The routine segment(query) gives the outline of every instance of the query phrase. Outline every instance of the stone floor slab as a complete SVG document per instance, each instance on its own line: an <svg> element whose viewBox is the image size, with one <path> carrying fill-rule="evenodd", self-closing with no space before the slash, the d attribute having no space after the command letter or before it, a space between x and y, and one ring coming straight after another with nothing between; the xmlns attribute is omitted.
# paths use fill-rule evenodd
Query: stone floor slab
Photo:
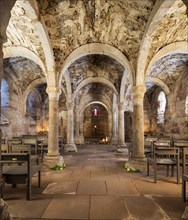
<svg viewBox="0 0 188 220"><path fill-rule="evenodd" d="M43 192L43 194L76 194L77 186L78 188L78 181L63 181L63 183L59 183L55 182L49 184Z"/></svg>
<svg viewBox="0 0 188 220"><path fill-rule="evenodd" d="M107 193L105 181L99 180L81 180L79 183L77 191L77 194L88 195L86 194L93 195L107 195Z"/></svg>
<svg viewBox="0 0 188 220"><path fill-rule="evenodd" d="M111 220L114 219L124 219L129 217L128 212L126 208L122 197L118 196L91 196L90 218L91 219L98 219L96 220L105 219Z"/></svg>
<svg viewBox="0 0 188 220"><path fill-rule="evenodd" d="M158 207L152 198L148 198L143 196L141 197L125 197L125 202L127 207L130 214L133 219L141 219L156 220L165 219L169 219L169 218L164 212L161 208Z"/></svg>
<svg viewBox="0 0 188 220"><path fill-rule="evenodd" d="M154 195L167 196L167 197L172 196L177 196L181 197L181 184L171 183L169 184L168 182L164 181L159 181L158 183L154 183L150 181L149 181L146 179L141 180L143 181L139 180L133 180L134 183L137 188L141 193L146 194Z"/></svg>
<svg viewBox="0 0 188 220"><path fill-rule="evenodd" d="M108 195L117 195L134 196L139 196L140 194L139 192L134 185L131 180L124 181L110 180L112 181L107 180L106 182L107 186L107 189Z"/></svg>
<svg viewBox="0 0 188 220"><path fill-rule="evenodd" d="M91 171L91 179L96 180L113 180L111 179L115 180L118 180L118 178L117 174L113 171Z"/></svg>
<svg viewBox="0 0 188 220"><path fill-rule="evenodd" d="M11 200L6 200L6 201L8 204L8 210L9 210L12 217L23 218L29 219L30 218L41 218L42 215L46 208L50 202L51 200L51 196L50 198L46 196L40 196L42 195L37 196L35 195L33 199L30 201L26 200L25 198L21 199L12 198Z"/></svg>
<svg viewBox="0 0 188 220"><path fill-rule="evenodd" d="M76 170L78 171L73 171L72 174L73 175L71 175L69 180L81 180L90 179L90 171L86 170Z"/></svg>
<svg viewBox="0 0 188 220"><path fill-rule="evenodd" d="M80 219L85 220L83 219L88 219L89 213L89 196L73 195L64 195L60 196L54 196L54 197L47 208L42 216L42 218L61 219Z"/></svg>
<svg viewBox="0 0 188 220"><path fill-rule="evenodd" d="M182 216L185 208L187 204L183 202L182 201L181 197L154 197L155 200L160 207L162 207L162 208L168 215L171 219L181 219Z"/></svg>

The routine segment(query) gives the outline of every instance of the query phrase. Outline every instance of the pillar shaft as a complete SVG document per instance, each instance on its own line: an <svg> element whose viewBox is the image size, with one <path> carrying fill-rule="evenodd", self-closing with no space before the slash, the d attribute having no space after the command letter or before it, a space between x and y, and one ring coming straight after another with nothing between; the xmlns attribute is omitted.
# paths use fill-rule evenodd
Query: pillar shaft
<svg viewBox="0 0 188 220"><path fill-rule="evenodd" d="M67 120L68 118L67 131L67 143L72 143L70 144L74 143L74 128L73 113L74 115L73 109L68 109L68 115Z"/></svg>
<svg viewBox="0 0 188 220"><path fill-rule="evenodd" d="M68 110L67 115L68 113L67 118L67 144L65 146L65 151L77 151L76 145L74 143L74 114L73 107L74 109L74 104L71 100L70 102L67 102L67 108Z"/></svg>
<svg viewBox="0 0 188 220"><path fill-rule="evenodd" d="M76 144L81 144L80 134L81 135L80 133L81 129L80 128L81 124L80 119L81 118L80 115L80 111L78 108L77 111L76 118L75 123L76 121L75 128L75 135L74 140Z"/></svg>
<svg viewBox="0 0 188 220"><path fill-rule="evenodd" d="M3 40L0 36L0 122L1 120L1 84L3 73L3 54L2 50L3 44ZM2 137L1 138L2 134L1 129L0 127L0 141Z"/></svg>
<svg viewBox="0 0 188 220"><path fill-rule="evenodd" d="M118 119L117 114L117 109L115 108L114 107L113 112L112 121L113 119L112 128L112 134L111 143L113 144L117 144L118 140L117 133L117 123L118 125L117 117Z"/></svg>
<svg viewBox="0 0 188 220"><path fill-rule="evenodd" d="M139 158L144 158L144 118L143 104L144 94L146 90L145 86L137 86L133 87L133 102L134 106L133 111L133 152L132 157Z"/></svg>
<svg viewBox="0 0 188 220"><path fill-rule="evenodd" d="M58 88L56 87L51 87L47 89L47 91L49 95L49 126L48 143L48 156L59 155L59 136L58 131L59 133L58 126L58 105L59 95L60 93Z"/></svg>
<svg viewBox="0 0 188 220"><path fill-rule="evenodd" d="M125 144L125 139L124 135L125 137L124 130L124 103L119 103L118 106L119 116L119 120L118 135L118 145L120 146L124 146Z"/></svg>

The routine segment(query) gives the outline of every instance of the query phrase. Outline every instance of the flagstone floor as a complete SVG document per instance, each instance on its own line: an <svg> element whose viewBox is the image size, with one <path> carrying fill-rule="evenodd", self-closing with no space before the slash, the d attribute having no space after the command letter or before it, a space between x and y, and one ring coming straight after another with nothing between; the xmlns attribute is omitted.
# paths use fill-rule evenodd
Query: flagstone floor
<svg viewBox="0 0 188 220"><path fill-rule="evenodd" d="M5 195L4 199L8 204L9 211L15 220L40 220L38 219L54 220L58 219L67 220L75 219L80 220L90 219L101 220L135 220L139 219L146 220L187 219L182 217L187 203L182 201L181 196L181 184L175 184L175 178L162 175L159 176L159 180L157 184L153 183L153 176L147 176L145 172L141 173L127 173L124 167L125 162L128 161L128 155L126 152L121 154L113 152L114 146L108 145L95 144L91 145L83 145L77 146L79 152L75 153L63 153L64 160L67 166L64 170L56 171L44 170L42 173L42 187L38 189L37 184L36 177L33 178L32 191L32 200L28 202L25 198L25 185L18 185L17 188L12 188L6 184L5 189Z"/></svg>

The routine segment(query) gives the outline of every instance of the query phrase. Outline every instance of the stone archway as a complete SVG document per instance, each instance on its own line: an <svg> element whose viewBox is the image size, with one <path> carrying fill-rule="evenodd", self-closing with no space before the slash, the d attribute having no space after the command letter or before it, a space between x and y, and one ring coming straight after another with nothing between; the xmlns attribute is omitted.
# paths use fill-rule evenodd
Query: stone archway
<svg viewBox="0 0 188 220"><path fill-rule="evenodd" d="M109 121L108 113L105 107L97 102L86 107L84 112L83 125L83 133L85 142L104 142L108 140L109 134L109 125L108 121Z"/></svg>

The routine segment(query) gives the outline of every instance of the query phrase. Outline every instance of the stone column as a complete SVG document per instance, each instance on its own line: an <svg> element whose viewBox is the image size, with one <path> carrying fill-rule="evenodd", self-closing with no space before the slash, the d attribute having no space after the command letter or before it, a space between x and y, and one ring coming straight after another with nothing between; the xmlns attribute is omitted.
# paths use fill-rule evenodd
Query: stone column
<svg viewBox="0 0 188 220"><path fill-rule="evenodd" d="M3 73L3 51L2 53L3 41L1 37L0 38L0 105L1 103L1 84ZM0 108L0 117L1 115L1 106Z"/></svg>
<svg viewBox="0 0 188 220"><path fill-rule="evenodd" d="M1 84L3 72L3 52L2 51L3 41L0 35L0 122L1 120ZM2 132L1 127L0 130L0 143L1 145ZM2 175L0 172L0 177L1 179L1 175ZM1 168L0 166L0 170L1 172ZM0 152L1 154L1 150Z"/></svg>
<svg viewBox="0 0 188 220"><path fill-rule="evenodd" d="M133 87L133 106L134 104L133 111L133 145L132 158L139 159L143 159L145 158L144 151L144 118L143 103L144 95L146 91L146 87L141 85L139 86L137 86Z"/></svg>
<svg viewBox="0 0 188 220"><path fill-rule="evenodd" d="M12 220L12 218L9 213L8 208L8 206L6 202L4 202L4 200L0 198L0 217L1 219ZM1 84L3 73L3 54L2 50L3 44L3 40L0 35L0 122L1 120ZM0 127L0 144L1 146L2 131ZM0 166L0 179L2 175L1 171L2 173L2 169ZM1 155L1 150L0 152L0 157ZM1 163L0 165L1 167Z"/></svg>
<svg viewBox="0 0 188 220"><path fill-rule="evenodd" d="M77 149L75 144L74 143L74 113L73 108L74 110L74 105L73 101L69 101L68 103L67 101L67 111L68 109L67 116L67 144L65 146L65 151L68 152L77 152Z"/></svg>
<svg viewBox="0 0 188 220"><path fill-rule="evenodd" d="M80 144L80 133L79 135L80 127L80 116L79 118L80 114L80 110L78 108L75 115L76 119L75 117L75 136L74 140L76 144Z"/></svg>
<svg viewBox="0 0 188 220"><path fill-rule="evenodd" d="M49 124L48 143L48 152L44 159L44 164L48 166L48 167L52 167L56 165L63 165L64 161L62 156L60 156L59 149L59 135L58 116L58 105L60 90L58 87L48 87L47 90L47 92L49 96Z"/></svg>
<svg viewBox="0 0 188 220"><path fill-rule="evenodd" d="M118 103L118 108L119 118L118 116L119 121L118 126L119 124L118 129L118 148L126 147L125 146L125 141L124 126L124 104L125 103L122 102Z"/></svg>
<svg viewBox="0 0 188 220"><path fill-rule="evenodd" d="M118 125L117 116L117 109L115 108L113 108L112 117L113 122L112 123L112 134L111 143L113 144L117 144L118 143L117 130L117 123Z"/></svg>

